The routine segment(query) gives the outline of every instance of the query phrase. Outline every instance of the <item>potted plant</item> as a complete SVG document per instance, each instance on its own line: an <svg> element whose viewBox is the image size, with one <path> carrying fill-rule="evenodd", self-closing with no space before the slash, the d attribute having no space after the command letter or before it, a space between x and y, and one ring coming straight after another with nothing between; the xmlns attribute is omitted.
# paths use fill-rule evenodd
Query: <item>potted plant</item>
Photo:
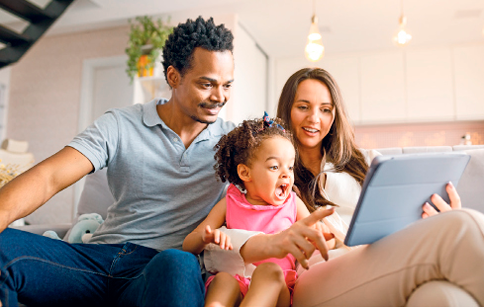
<svg viewBox="0 0 484 307"><path fill-rule="evenodd" d="M174 28L158 19L155 23L150 16L140 16L135 18L135 22L130 21L130 31L128 45L125 51L128 56L126 71L132 82L135 76L152 76L155 62L168 37L172 32Z"/></svg>

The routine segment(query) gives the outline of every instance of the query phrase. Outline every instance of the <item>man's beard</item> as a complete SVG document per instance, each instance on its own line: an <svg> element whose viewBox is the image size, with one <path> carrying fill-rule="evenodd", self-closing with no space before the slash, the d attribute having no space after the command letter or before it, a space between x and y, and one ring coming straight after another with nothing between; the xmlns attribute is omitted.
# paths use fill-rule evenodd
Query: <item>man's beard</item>
<svg viewBox="0 0 484 307"><path fill-rule="evenodd" d="M198 105L199 107L206 108L216 108L218 107L223 108L223 107L226 103L226 101L222 103L213 103L215 104L203 102ZM212 124L217 120L211 121L203 120L194 115L190 115L191 119L200 123L207 124ZM217 117L218 119L218 114Z"/></svg>
<svg viewBox="0 0 484 307"><path fill-rule="evenodd" d="M203 120L197 117L197 116L191 115L193 116L190 116L192 120L196 121L203 124L211 124L215 123L216 120L212 121Z"/></svg>

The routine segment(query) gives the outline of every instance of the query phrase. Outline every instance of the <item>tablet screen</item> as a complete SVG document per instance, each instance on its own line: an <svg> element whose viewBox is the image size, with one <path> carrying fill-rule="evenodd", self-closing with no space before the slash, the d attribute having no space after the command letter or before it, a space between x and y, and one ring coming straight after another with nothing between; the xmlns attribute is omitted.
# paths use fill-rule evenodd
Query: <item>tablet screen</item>
<svg viewBox="0 0 484 307"><path fill-rule="evenodd" d="M451 153L432 153L408 154L392 156L377 156L372 162L362 187L361 193L345 239L345 245L352 246L372 243L405 227L415 221L421 219L422 205L426 202L430 203L430 196L435 193L440 195L445 201L449 202L445 186L450 181L456 186L471 156L458 152Z"/></svg>

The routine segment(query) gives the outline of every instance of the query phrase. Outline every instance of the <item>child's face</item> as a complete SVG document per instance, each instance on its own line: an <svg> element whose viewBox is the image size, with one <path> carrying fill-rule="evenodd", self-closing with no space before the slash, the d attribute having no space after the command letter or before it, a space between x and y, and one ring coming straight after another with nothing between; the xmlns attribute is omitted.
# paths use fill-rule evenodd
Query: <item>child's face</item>
<svg viewBox="0 0 484 307"><path fill-rule="evenodd" d="M258 205L282 205L288 197L294 182L294 176L293 171L295 159L295 151L294 147L290 141L282 137L277 136L266 139L256 151L250 162L249 171L249 181L245 183L247 191L247 199L251 204Z"/></svg>

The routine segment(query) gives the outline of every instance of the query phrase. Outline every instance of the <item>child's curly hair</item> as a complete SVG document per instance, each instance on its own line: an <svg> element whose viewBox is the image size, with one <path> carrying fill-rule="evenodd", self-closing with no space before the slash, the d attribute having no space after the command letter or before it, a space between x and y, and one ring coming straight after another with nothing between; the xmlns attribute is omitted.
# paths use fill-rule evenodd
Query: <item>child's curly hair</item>
<svg viewBox="0 0 484 307"><path fill-rule="evenodd" d="M283 124L282 120L278 118L273 118L271 127L267 122L262 119L245 120L232 131L222 137L214 148L216 152L214 157L216 161L214 168L218 177L223 182L227 181L234 184L244 187L243 181L239 177L237 171L237 165L242 164L249 165L250 161L255 151L259 148L263 141L271 137L278 136L282 137L288 140L293 144L292 134L282 128Z"/></svg>

